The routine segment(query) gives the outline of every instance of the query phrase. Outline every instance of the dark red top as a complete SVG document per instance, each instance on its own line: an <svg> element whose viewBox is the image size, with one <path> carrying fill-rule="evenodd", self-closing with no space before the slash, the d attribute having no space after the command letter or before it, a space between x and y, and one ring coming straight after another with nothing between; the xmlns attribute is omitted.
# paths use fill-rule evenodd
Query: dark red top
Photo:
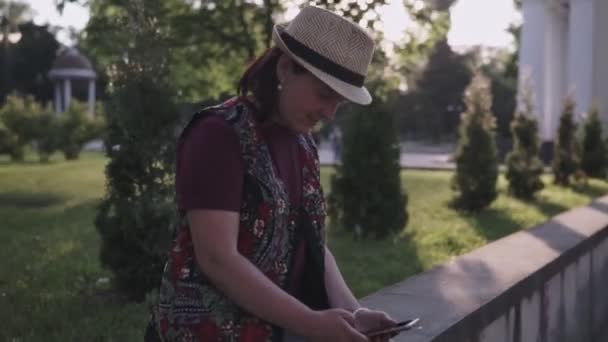
<svg viewBox="0 0 608 342"><path fill-rule="evenodd" d="M176 178L178 205L180 209L217 209L233 211L239 211L241 203L244 169L244 164L237 136L233 129L220 117L210 116L196 123L189 132L178 149L179 167ZM262 133L266 141L278 176L284 183L292 206L298 207L301 201L302 191L301 168L296 158L299 147L297 134L285 127L277 124L262 126Z"/></svg>
<svg viewBox="0 0 608 342"><path fill-rule="evenodd" d="M178 147L177 157L179 161L176 176L176 186L178 206L180 210L203 209L213 209L233 211L239 212L241 205L244 172L244 164L238 139L236 133L222 117L210 116L195 123ZM265 139L277 174L284 184L292 206L299 207L301 202L302 192L302 180L301 167L296 157L299 147L298 134L285 127L274 123L262 127L261 132ZM294 268L295 279L299 278L299 274L305 255L305 244L300 244L297 249Z"/></svg>

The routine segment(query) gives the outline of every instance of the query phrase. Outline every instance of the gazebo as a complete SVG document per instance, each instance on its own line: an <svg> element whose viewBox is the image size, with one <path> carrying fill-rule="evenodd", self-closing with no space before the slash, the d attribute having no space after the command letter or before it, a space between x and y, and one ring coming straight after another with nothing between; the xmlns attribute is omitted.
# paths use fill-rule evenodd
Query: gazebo
<svg viewBox="0 0 608 342"><path fill-rule="evenodd" d="M50 78L54 84L54 99L55 111L57 115L64 111L69 107L72 96L72 82L87 82L88 86L87 96L88 102L88 111L90 115L93 115L95 107L95 88L96 74L89 60L79 52L76 48L68 47L64 47L59 53L55 60L49 73Z"/></svg>

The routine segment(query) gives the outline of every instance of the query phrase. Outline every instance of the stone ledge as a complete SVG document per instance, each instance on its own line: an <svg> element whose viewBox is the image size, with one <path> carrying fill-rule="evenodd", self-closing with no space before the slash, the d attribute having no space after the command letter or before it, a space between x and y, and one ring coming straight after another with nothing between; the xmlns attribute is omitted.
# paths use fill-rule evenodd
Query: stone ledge
<svg viewBox="0 0 608 342"><path fill-rule="evenodd" d="M442 340L441 336L451 331L452 336L463 336L461 332L450 330L462 330L472 325L484 325L496 319L521 298L531 296L536 288L570 263L608 236L608 195L586 206L573 209L558 215L546 222L528 230L518 232L493 242L444 264L381 290L361 299L362 305L385 310L398 320L420 316L422 329L400 334L395 341L421 341Z"/></svg>

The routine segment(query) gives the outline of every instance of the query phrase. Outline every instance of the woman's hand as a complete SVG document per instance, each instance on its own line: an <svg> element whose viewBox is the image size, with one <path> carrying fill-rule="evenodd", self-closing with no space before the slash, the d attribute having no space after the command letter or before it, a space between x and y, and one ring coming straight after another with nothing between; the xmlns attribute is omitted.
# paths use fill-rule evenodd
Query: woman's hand
<svg viewBox="0 0 608 342"><path fill-rule="evenodd" d="M355 311L355 326L357 330L361 332L365 332L373 330L389 328L397 324L397 322L390 317L386 312L367 309L362 308ZM389 341L394 335L387 334L378 336L370 340L373 342L377 342L379 341L384 342Z"/></svg>
<svg viewBox="0 0 608 342"><path fill-rule="evenodd" d="M307 334L311 341L318 342L369 342L369 340L355 328L355 317L351 312L341 309L327 309L329 310L317 311L315 313L316 329L315 329Z"/></svg>

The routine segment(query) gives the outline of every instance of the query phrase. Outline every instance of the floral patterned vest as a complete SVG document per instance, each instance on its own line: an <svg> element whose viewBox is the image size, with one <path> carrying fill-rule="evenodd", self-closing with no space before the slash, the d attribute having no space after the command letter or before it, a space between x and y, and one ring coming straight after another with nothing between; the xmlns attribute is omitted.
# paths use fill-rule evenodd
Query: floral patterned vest
<svg viewBox="0 0 608 342"><path fill-rule="evenodd" d="M298 156L302 169L303 195L301 208L292 208L283 184L276 174L268 148L254 120L251 106L242 98L234 98L218 106L206 108L195 114L182 133L181 140L195 122L209 115L218 115L234 128L240 143L245 169L237 248L239 252L247 258L278 286L286 290L289 283L296 243L301 239L305 239L307 246L307 259L301 282L303 289L297 298L314 309L323 309L329 307L324 284L324 231L325 209L324 199L320 184L320 174L316 147L310 135L299 135L300 152ZM219 291L200 270L196 263L187 218L182 211L162 278L158 305L153 308L153 323L162 341L282 341L283 330L247 313Z"/></svg>

